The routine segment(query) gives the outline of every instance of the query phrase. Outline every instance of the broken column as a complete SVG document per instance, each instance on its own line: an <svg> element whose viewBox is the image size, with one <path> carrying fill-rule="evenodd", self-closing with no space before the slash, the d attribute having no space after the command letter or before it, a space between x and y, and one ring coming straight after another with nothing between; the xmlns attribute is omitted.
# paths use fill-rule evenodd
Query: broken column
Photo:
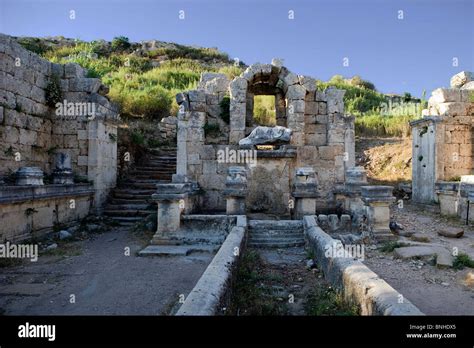
<svg viewBox="0 0 474 348"><path fill-rule="evenodd" d="M44 173L43 172L39 167L22 167L17 170L16 175L16 185L22 186L23 185L44 185L43 180Z"/></svg>
<svg viewBox="0 0 474 348"><path fill-rule="evenodd" d="M316 212L316 198L318 197L317 190L316 176L313 168L309 167L299 167L296 171L292 194L295 199L295 217L299 219L306 215L314 215Z"/></svg>
<svg viewBox="0 0 474 348"><path fill-rule="evenodd" d="M361 187L367 185L367 177L365 169L362 167L353 167L346 170L346 176L344 188L344 201L345 209L352 212L357 218L364 214L365 210L365 205L361 198Z"/></svg>
<svg viewBox="0 0 474 348"><path fill-rule="evenodd" d="M224 191L224 195L226 198L226 215L245 215L245 199L247 192L247 181L245 167L233 166L228 168L228 175L226 179L226 188Z"/></svg>
<svg viewBox="0 0 474 348"><path fill-rule="evenodd" d="M67 185L70 184L74 184L74 180L72 171L71 160L71 156L66 153L57 153L55 156L55 168L52 174L53 178L53 184L63 184Z"/></svg>
<svg viewBox="0 0 474 348"><path fill-rule="evenodd" d="M368 222L368 226L369 230L376 241L384 241L398 239L391 231L389 227L390 219L390 204L395 201L395 197L392 195L393 187L389 186L361 186L362 201L365 203L365 210Z"/></svg>
<svg viewBox="0 0 474 348"><path fill-rule="evenodd" d="M152 195L152 199L156 201L158 205L157 220L157 230L150 244L173 244L173 234L179 230L180 226L181 213L184 209L184 202L192 188L190 183L168 183L164 184L157 184L157 193Z"/></svg>

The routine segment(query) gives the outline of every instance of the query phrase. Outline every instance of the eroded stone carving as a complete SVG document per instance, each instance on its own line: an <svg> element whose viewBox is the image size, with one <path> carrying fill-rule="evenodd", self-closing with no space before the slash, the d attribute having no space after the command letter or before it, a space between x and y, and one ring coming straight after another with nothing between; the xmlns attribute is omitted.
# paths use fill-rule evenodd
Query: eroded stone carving
<svg viewBox="0 0 474 348"><path fill-rule="evenodd" d="M250 146L264 144L276 144L280 143L289 142L292 134L292 130L288 128L280 126L268 127L262 126L258 126L245 138L240 140L239 143L240 146Z"/></svg>

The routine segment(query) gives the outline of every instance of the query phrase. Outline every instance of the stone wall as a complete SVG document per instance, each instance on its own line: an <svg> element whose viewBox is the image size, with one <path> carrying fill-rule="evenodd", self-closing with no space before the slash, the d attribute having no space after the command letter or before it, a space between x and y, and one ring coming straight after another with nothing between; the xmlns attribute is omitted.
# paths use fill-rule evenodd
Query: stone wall
<svg viewBox="0 0 474 348"><path fill-rule="evenodd" d="M70 154L73 172L94 182L96 193L95 207L101 206L108 190L115 185L116 167L116 143L118 111L105 96L108 90L97 78L88 78L86 70L73 63L64 65L52 63L25 49L9 36L0 34L0 176L7 176L22 166L39 166L45 173L50 174L53 166L54 153L60 152ZM47 90L56 84L60 87L61 96L60 101L67 107L60 109L58 100L48 97Z"/></svg>
<svg viewBox="0 0 474 348"><path fill-rule="evenodd" d="M94 191L90 184L79 184L77 185L61 185L29 186L10 186L0 188L0 237L0 241L7 241L16 242L37 237L45 233L51 232L55 226L60 224L66 225L70 222L76 221L88 215L93 203Z"/></svg>
<svg viewBox="0 0 474 348"><path fill-rule="evenodd" d="M279 149L267 151L257 151L256 167L249 167L249 187L256 187L251 189L247 198L249 211L259 211L260 205L266 201L272 202L262 212L268 212L276 207L274 213L289 214L289 201L296 167L311 166L317 174L319 199L318 203L319 207L334 207L334 184L344 182L346 169L354 166L355 159L354 148L354 117L344 116L343 91L332 88L322 91L316 91L316 81L310 77L293 74L275 60L270 64L253 64L240 76L231 81L221 74L203 74L198 89L178 94L177 101L179 105L177 143L178 149L177 180L188 180L197 182L202 190L201 209L206 210L225 210L225 202L222 192L225 188L225 177L230 166L248 166L244 163L219 160L219 153L237 152L243 149L237 144L255 128L252 112L253 95L275 95L277 106L277 124L291 129L292 133L290 142ZM225 120L222 115L221 103L226 96L230 99L229 120ZM259 196L259 190L262 194L260 198L252 200L252 196Z"/></svg>
<svg viewBox="0 0 474 348"><path fill-rule="evenodd" d="M463 175L473 174L474 168L474 136L473 131L474 117L474 83L472 79L472 73L462 72L451 78L451 88L439 88L433 91L428 103L428 109L423 110L423 119L411 122L413 139L413 158L412 162L413 180L413 201L428 203L436 199L434 191L436 182L457 180Z"/></svg>

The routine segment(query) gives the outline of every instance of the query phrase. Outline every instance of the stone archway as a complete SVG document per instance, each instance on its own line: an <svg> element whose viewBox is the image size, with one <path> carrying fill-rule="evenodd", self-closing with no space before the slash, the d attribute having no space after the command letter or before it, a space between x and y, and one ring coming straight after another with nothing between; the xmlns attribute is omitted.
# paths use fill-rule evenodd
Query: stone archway
<svg viewBox="0 0 474 348"><path fill-rule="evenodd" d="M277 117L277 125L289 127L293 132L291 144L296 145L304 145L304 124L305 102L307 93L316 91L316 84L314 79L304 76L298 76L279 64L276 60L271 64L256 64L249 66L242 75L234 79L230 84L230 125L229 144L238 144L239 140L245 137L246 133L246 127L253 127L253 96L261 94L274 95Z"/></svg>

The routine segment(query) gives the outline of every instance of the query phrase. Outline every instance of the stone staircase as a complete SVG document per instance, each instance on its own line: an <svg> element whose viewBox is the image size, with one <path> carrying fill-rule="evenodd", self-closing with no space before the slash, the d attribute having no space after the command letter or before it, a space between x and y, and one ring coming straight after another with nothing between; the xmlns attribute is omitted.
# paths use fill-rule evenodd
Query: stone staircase
<svg viewBox="0 0 474 348"><path fill-rule="evenodd" d="M303 222L299 220L249 220L249 246L256 248L283 248L303 246L305 244L303 228Z"/></svg>
<svg viewBox="0 0 474 348"><path fill-rule="evenodd" d="M166 182L171 182L172 176L176 171L176 148L169 148L158 150L150 150L143 160L132 168L128 173L128 177L119 184L111 193L110 198L103 212L107 216L118 222L122 225L130 226L145 218L156 211L156 205L151 199L151 195L156 192L156 184Z"/></svg>

